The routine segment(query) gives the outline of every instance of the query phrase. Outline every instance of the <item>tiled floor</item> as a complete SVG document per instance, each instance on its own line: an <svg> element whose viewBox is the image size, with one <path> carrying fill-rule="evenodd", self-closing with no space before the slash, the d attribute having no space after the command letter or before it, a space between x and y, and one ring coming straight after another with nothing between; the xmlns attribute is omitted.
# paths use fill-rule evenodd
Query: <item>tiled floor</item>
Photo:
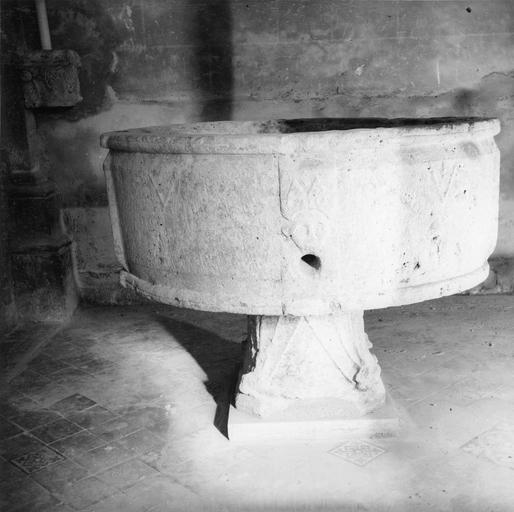
<svg viewBox="0 0 514 512"><path fill-rule="evenodd" d="M410 423L400 438L340 439L336 442L272 443L263 438L247 446L234 446L212 423L220 425L228 385L237 367L246 325L245 317L187 311L157 306L81 309L70 324L55 334L55 326L37 326L10 334L0 346L4 365L4 380L11 381L0 403L0 510L7 512L84 511L281 510L438 511L514 511L514 296L461 296L405 307L367 313L366 328L383 369L383 377L391 397L408 411Z"/></svg>

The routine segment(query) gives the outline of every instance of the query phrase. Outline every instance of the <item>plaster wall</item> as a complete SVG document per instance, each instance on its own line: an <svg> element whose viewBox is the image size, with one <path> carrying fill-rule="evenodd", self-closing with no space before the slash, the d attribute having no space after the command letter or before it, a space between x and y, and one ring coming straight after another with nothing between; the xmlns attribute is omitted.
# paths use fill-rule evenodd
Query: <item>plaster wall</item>
<svg viewBox="0 0 514 512"><path fill-rule="evenodd" d="M234 0L133 0L105 2L89 0L47 0L54 47L75 49L82 57L81 83L84 102L73 109L39 116L39 127L45 149L45 163L58 186L64 207L64 222L75 241L77 270L83 294L95 300L115 302L129 299L116 288L116 262L113 254L104 181L101 164L106 152L97 144L100 132L141 126L200 120L341 116L356 117L495 116L501 120L502 131L496 140L501 152L501 190L499 238L494 257L501 260L507 277L500 286L494 276L488 286L496 291L514 289L513 265L514 251L514 3L509 0ZM11 4L27 34L34 31L30 4Z"/></svg>

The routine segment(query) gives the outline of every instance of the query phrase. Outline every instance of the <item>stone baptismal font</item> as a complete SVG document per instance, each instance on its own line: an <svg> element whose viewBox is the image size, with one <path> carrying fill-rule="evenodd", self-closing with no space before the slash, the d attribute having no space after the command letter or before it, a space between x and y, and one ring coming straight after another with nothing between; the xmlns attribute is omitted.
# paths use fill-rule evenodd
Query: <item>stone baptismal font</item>
<svg viewBox="0 0 514 512"><path fill-rule="evenodd" d="M499 153L493 138L500 130L497 119L314 119L197 123L112 132L102 136L102 145L110 150L105 167L116 254L122 266L121 283L154 300L179 307L248 315L249 333L235 400L236 409L264 420L275 417L304 420L316 417L358 418L382 407L386 396L379 366L363 326L363 310L407 304L461 292L478 284L488 276L488 258L495 247L498 221Z"/></svg>

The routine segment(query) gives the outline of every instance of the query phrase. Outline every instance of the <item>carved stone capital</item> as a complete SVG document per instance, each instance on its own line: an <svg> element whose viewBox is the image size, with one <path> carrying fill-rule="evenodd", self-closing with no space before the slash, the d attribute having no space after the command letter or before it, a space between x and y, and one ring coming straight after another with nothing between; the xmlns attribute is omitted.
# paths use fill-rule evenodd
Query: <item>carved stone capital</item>
<svg viewBox="0 0 514 512"><path fill-rule="evenodd" d="M365 414L383 404L385 392L380 376L380 369L376 357L369 352L371 344L364 330L362 311L333 315L300 317L290 316L249 316L249 335L236 400L236 408L262 416L268 416L276 412L307 403L314 404L318 401L328 399L334 400L351 415Z"/></svg>
<svg viewBox="0 0 514 512"><path fill-rule="evenodd" d="M72 50L42 50L25 55L21 63L21 75L25 100L25 108L30 109L44 107L65 107L74 105L82 100L78 75L78 69L80 65L80 59L77 53Z"/></svg>

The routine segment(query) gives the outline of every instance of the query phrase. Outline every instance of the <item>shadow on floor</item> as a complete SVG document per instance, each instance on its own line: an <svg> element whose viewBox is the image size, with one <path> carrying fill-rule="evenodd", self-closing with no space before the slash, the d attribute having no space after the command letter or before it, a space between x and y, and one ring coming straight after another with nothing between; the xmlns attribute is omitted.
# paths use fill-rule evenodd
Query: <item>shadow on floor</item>
<svg viewBox="0 0 514 512"><path fill-rule="evenodd" d="M160 315L155 318L167 331L194 359L207 376L207 380L204 382L206 389L216 402L216 412L213 420L214 426L228 439L228 430L227 426L229 409L234 399L241 358L242 345L223 338L214 333L194 325L169 318Z"/></svg>

